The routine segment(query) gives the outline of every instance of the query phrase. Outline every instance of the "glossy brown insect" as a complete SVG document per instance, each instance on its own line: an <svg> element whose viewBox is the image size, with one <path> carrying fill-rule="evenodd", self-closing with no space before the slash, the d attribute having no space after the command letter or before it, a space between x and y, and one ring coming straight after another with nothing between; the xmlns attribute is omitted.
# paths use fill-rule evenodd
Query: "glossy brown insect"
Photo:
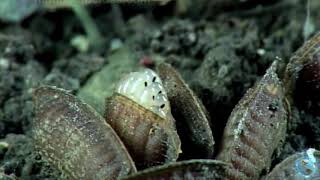
<svg viewBox="0 0 320 180"><path fill-rule="evenodd" d="M297 105L301 108L317 115L320 115L320 60L320 33L318 33L305 43L302 47L297 50L291 58L286 70L285 75L285 80L287 92L289 98L291 102L295 101Z"/></svg>
<svg viewBox="0 0 320 180"><path fill-rule="evenodd" d="M119 82L112 97L106 99L106 111L105 115L106 121L110 124L120 137L128 149L138 167L146 167L167 162L175 161L181 151L180 146L181 142L175 128L175 121L172 115L169 101L161 80L156 73L149 69L144 69L143 71L130 73Z"/></svg>
<svg viewBox="0 0 320 180"><path fill-rule="evenodd" d="M34 90L33 95L35 114L33 134L35 149L39 151L41 155L60 170L68 179L115 179L137 171L134 164L126 149L115 132L96 111L86 104L82 102L65 90L47 86L43 86Z"/></svg>
<svg viewBox="0 0 320 180"><path fill-rule="evenodd" d="M170 65L164 62L157 64L156 69L159 75L163 82L165 88L168 94L168 98L170 101L173 116L175 117L177 126L178 132L182 141L182 149L183 153L182 156L187 159L194 158L212 158L214 149L214 143L213 134L210 127L210 118L207 111L202 103L184 81L178 72Z"/></svg>

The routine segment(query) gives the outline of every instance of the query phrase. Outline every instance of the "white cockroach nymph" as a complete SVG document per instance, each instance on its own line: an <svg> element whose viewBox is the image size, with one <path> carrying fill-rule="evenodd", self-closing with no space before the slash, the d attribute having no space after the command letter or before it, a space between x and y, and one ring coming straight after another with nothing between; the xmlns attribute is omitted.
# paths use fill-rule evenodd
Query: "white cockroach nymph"
<svg viewBox="0 0 320 180"><path fill-rule="evenodd" d="M131 73L124 78L120 81L117 88L116 87L116 92L127 97L162 117L162 118L166 118L170 113L170 106L167 95L162 84L161 80L155 72L149 69L146 69L141 72L135 72Z"/></svg>
<svg viewBox="0 0 320 180"><path fill-rule="evenodd" d="M112 97L108 98L106 104L106 114L105 112L106 121L110 124L120 137L128 149L137 165L141 167L144 167L169 161L173 161L177 159L179 153L181 152L180 147L180 140L176 131L175 122L171 114L170 104L161 80L157 74L150 69L144 69L143 71L130 73L120 80Z"/></svg>

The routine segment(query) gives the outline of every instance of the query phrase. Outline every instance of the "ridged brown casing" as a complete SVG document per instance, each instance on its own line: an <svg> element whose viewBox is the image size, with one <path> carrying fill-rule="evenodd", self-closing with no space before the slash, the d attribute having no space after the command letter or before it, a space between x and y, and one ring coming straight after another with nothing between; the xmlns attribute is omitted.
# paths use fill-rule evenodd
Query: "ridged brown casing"
<svg viewBox="0 0 320 180"><path fill-rule="evenodd" d="M289 94L292 94L296 84L296 80L298 76L298 74L304 67L304 66L309 64L313 57L316 53L319 53L320 49L320 32L319 32L309 40L308 41L304 43L304 45L297 50L290 59L290 61L287 65L285 75L284 81L285 81L286 88Z"/></svg>
<svg viewBox="0 0 320 180"><path fill-rule="evenodd" d="M303 178L303 176L301 176L297 170L295 163L295 161L302 157L303 155L301 152L300 153L296 153L288 157L274 167L274 169L263 179L266 180L295 180L304 179L315 180L320 179L320 170L317 171L319 172L318 174L314 176L310 176L307 178ZM318 159L320 159L320 151L315 151L314 156Z"/></svg>
<svg viewBox="0 0 320 180"><path fill-rule="evenodd" d="M166 162L175 161L178 157L180 150L180 140L176 132L173 118L169 119L164 119L125 96L115 93L112 97L108 98L106 104L106 114L105 112L106 121L110 124L120 137L128 149L138 167L145 167Z"/></svg>
<svg viewBox="0 0 320 180"><path fill-rule="evenodd" d="M58 168L69 179L116 179L120 177L136 171L135 165L121 141L114 131L97 112L88 105L82 102L65 90L47 86L34 89L33 95L33 99L35 111L35 118L33 124L33 136L35 149L41 153L42 157Z"/></svg>
<svg viewBox="0 0 320 180"><path fill-rule="evenodd" d="M287 66L285 74L285 82L287 93L288 98L291 102L296 101L298 106L302 107L304 109L316 114L316 115L320 115L320 60L320 32L319 32L309 40L301 47L297 50L291 58Z"/></svg>
<svg viewBox="0 0 320 180"><path fill-rule="evenodd" d="M223 134L222 145L219 153L217 159L232 164L231 168L228 168L227 173L227 179L258 179L262 172L268 172L271 161L271 157L277 147L278 148L285 137L287 122L287 113L284 101L284 90L281 83L276 74L277 63L274 62L260 81L252 89L248 90L244 97L240 101L231 114L229 118Z"/></svg>
<svg viewBox="0 0 320 180"><path fill-rule="evenodd" d="M170 65L166 63L159 63L156 68L159 75L162 81L169 98L170 103L173 116L176 120L178 132L182 141L182 149L183 153L182 156L187 159L192 158L212 158L214 149L214 143L213 134L210 127L210 119L208 114L202 103L195 94L188 86L184 81L178 72Z"/></svg>

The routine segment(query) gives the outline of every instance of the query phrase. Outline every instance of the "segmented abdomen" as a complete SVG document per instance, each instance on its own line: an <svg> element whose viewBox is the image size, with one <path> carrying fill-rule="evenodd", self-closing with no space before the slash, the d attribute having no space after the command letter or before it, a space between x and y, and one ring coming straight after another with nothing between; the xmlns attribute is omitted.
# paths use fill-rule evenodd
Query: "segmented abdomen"
<svg viewBox="0 0 320 180"><path fill-rule="evenodd" d="M258 84L247 92L233 111L230 116L224 132L221 149L218 155L218 159L222 160L231 164L231 166L227 171L227 175L229 179L258 179L261 174L268 172L271 161L271 157L276 148L279 146L285 135L287 119L287 114L284 103L284 92L281 83L276 74L276 63L275 61Z"/></svg>

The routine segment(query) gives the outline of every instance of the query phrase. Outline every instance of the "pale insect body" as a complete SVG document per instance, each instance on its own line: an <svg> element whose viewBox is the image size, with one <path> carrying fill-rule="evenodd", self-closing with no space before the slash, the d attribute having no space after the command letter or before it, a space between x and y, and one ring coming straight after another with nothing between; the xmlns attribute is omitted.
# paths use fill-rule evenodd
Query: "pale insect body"
<svg viewBox="0 0 320 180"><path fill-rule="evenodd" d="M153 71L149 69L144 70L139 72L134 72L129 74L121 80L116 89L117 93L125 96L136 102L146 108L157 114L162 118L166 118L169 113L170 115L170 105L168 100L167 95L162 84L162 82L158 75Z"/></svg>

